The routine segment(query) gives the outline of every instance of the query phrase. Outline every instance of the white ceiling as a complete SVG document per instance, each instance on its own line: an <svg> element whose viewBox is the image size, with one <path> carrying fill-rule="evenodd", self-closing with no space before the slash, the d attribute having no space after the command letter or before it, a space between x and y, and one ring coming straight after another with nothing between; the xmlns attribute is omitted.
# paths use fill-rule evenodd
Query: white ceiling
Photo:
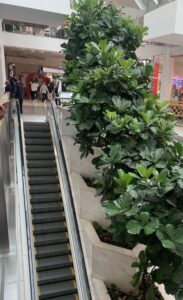
<svg viewBox="0 0 183 300"><path fill-rule="evenodd" d="M62 53L58 53L45 51L39 51L30 49L26 49L13 47L6 47L5 50L5 54L6 62L12 62L16 64L38 65L43 65L49 67L59 67L63 65L64 59L64 57Z"/></svg>

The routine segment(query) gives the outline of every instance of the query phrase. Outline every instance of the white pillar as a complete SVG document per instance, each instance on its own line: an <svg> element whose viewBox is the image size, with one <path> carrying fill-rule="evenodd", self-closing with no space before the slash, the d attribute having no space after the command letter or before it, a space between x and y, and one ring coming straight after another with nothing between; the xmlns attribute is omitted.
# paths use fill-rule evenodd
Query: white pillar
<svg viewBox="0 0 183 300"><path fill-rule="evenodd" d="M5 59L4 48L2 34L1 36L2 30L2 20L0 20L0 96L2 92L2 90L4 90L5 83L6 77L6 70Z"/></svg>
<svg viewBox="0 0 183 300"><path fill-rule="evenodd" d="M170 49L169 47L165 47L164 50L163 60L162 67L161 85L160 97L160 101L169 100L170 100L171 87L171 83L172 67L172 63L170 55Z"/></svg>

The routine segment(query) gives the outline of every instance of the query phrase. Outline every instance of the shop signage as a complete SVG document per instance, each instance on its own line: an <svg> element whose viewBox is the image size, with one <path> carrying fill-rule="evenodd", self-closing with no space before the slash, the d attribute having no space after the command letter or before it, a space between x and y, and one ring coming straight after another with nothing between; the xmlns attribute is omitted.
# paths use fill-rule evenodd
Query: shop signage
<svg viewBox="0 0 183 300"><path fill-rule="evenodd" d="M174 84L177 88L182 87L183 87L183 78L179 77L176 77L172 79L172 84L174 87Z"/></svg>

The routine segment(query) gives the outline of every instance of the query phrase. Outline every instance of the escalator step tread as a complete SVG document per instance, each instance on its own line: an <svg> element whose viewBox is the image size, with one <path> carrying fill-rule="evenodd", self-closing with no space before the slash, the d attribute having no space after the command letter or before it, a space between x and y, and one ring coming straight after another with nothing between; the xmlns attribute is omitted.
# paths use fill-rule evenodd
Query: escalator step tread
<svg viewBox="0 0 183 300"><path fill-rule="evenodd" d="M32 213L47 212L59 211L63 211L64 209L60 202L50 202L52 203L48 202L50 203L40 203L32 204L32 210L31 208Z"/></svg>
<svg viewBox="0 0 183 300"><path fill-rule="evenodd" d="M37 127L38 126L51 128L49 126L49 123L45 122L24 122L24 128L26 128L28 126L33 126Z"/></svg>
<svg viewBox="0 0 183 300"><path fill-rule="evenodd" d="M34 235L41 234L45 234L55 232L63 232L67 231L67 227L65 225L60 222L55 222L53 223L36 224L35 223L33 233Z"/></svg>
<svg viewBox="0 0 183 300"><path fill-rule="evenodd" d="M73 264L70 258L72 257L69 255L61 255L63 256L59 256L46 258L37 259L37 272L41 272L42 271L56 269L63 268L72 267Z"/></svg>
<svg viewBox="0 0 183 300"><path fill-rule="evenodd" d="M59 193L52 193L46 194L42 193L44 194L32 194L31 197L31 203L47 203L51 202L51 203L56 201L58 202L62 200L61 194Z"/></svg>
<svg viewBox="0 0 183 300"><path fill-rule="evenodd" d="M29 177L34 176L41 176L45 177L43 176L57 175L58 173L56 168L30 168L29 167L28 172Z"/></svg>
<svg viewBox="0 0 183 300"><path fill-rule="evenodd" d="M39 132L39 131L47 133L48 132L49 133L50 132L50 128L46 126L47 127L43 126L42 126L38 125L40 126L35 127L37 126L24 126L24 130L26 133L29 132Z"/></svg>
<svg viewBox="0 0 183 300"><path fill-rule="evenodd" d="M60 188L59 184L50 184L44 185L45 184L41 185L31 185L30 188L30 193L33 194L51 193L58 193L60 192Z"/></svg>
<svg viewBox="0 0 183 300"><path fill-rule="evenodd" d="M49 213L37 213L33 214L33 218L32 220L33 224L52 223L54 222L65 221L65 217L62 213L58 212L51 212Z"/></svg>
<svg viewBox="0 0 183 300"><path fill-rule="evenodd" d="M50 297L64 296L66 295L75 294L77 293L76 284L75 286L75 281L71 280L73 281L68 281L56 283L44 285L39 287L40 291L40 294L39 299L42 300L50 299Z"/></svg>
<svg viewBox="0 0 183 300"><path fill-rule="evenodd" d="M49 138L51 137L51 133L46 131L47 132L40 130L42 129L37 129L37 131L25 131L25 138Z"/></svg>
<svg viewBox="0 0 183 300"><path fill-rule="evenodd" d="M78 294L72 294L70 295L57 297L46 299L49 300L78 300L79 299L77 295Z"/></svg>
<svg viewBox="0 0 183 300"><path fill-rule="evenodd" d="M36 253L35 255L36 259L41 258L45 258L65 255L69 255L71 254L71 250L70 250L68 242L63 244L49 245L45 246L41 246L36 248Z"/></svg>
<svg viewBox="0 0 183 300"><path fill-rule="evenodd" d="M59 183L59 179L58 176L50 175L52 176L29 176L29 184L32 185L36 185L47 184L45 183L51 184L55 183L55 184Z"/></svg>
<svg viewBox="0 0 183 300"><path fill-rule="evenodd" d="M30 138L26 138L25 140L25 144L28 145L50 145L48 146L52 145L52 140L51 138L43 139L39 138L41 139Z"/></svg>
<svg viewBox="0 0 183 300"><path fill-rule="evenodd" d="M50 245L58 244L63 243L67 243L70 241L64 232L60 232L58 233L53 233L40 235L36 235L35 238L34 246L36 247Z"/></svg>
<svg viewBox="0 0 183 300"><path fill-rule="evenodd" d="M33 160L54 160L55 158L54 153L48 153L50 152L46 153L45 152L41 153L28 153L27 155L27 159L28 161Z"/></svg>
<svg viewBox="0 0 183 300"><path fill-rule="evenodd" d="M54 160L55 161L47 160L39 160L39 164L38 161L34 160L29 160L31 161L27 161L27 167L30 168L49 168L47 167L55 168L56 166L56 161Z"/></svg>
<svg viewBox="0 0 183 300"><path fill-rule="evenodd" d="M69 280L73 280L75 277L72 268L65 268L60 269L52 270L41 272L38 273L38 285L41 285L50 283L59 282L64 281L62 282Z"/></svg>
<svg viewBox="0 0 183 300"><path fill-rule="evenodd" d="M53 146L47 146L41 145L43 146L32 145L34 146L30 145L27 145L26 148L26 152L29 153L37 153L44 152L49 153L54 151Z"/></svg>

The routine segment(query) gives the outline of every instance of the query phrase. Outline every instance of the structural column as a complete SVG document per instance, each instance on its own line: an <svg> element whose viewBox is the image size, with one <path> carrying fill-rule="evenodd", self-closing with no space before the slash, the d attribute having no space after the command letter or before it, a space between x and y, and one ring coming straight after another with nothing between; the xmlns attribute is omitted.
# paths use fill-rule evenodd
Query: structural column
<svg viewBox="0 0 183 300"><path fill-rule="evenodd" d="M162 70L161 83L160 100L161 101L170 100L171 83L172 65L170 54L170 49L169 47L165 47L164 52L163 59Z"/></svg>

